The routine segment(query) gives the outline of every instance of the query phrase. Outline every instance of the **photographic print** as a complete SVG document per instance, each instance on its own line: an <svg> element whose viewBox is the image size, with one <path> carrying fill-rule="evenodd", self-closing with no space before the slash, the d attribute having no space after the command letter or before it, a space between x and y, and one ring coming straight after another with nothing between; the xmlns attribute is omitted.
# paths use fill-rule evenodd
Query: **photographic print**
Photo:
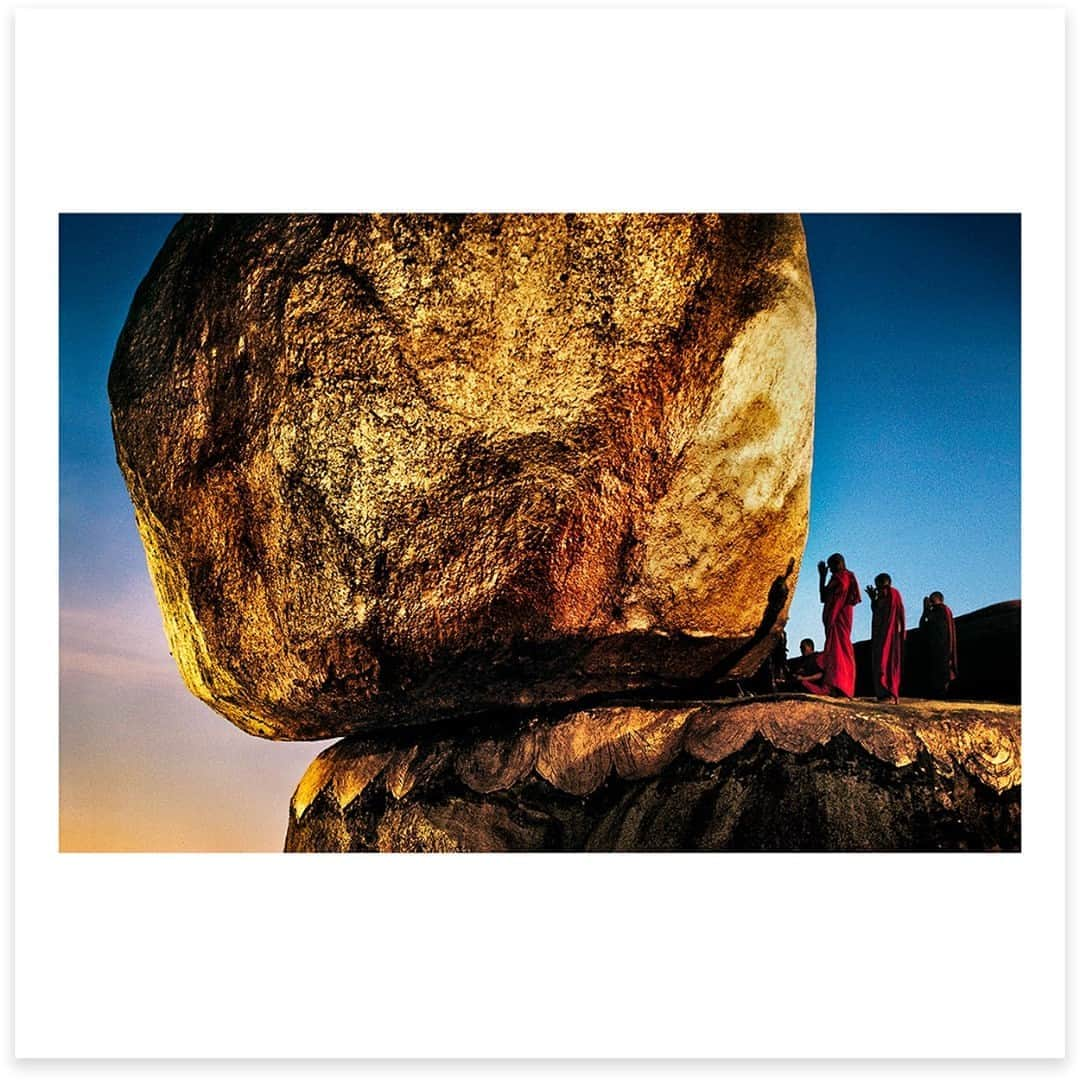
<svg viewBox="0 0 1080 1080"><path fill-rule="evenodd" d="M1009 1058L1064 1054L1066 790L1065 409L1064 19L1052 9L542 8L20 10L16 20L13 280L14 1053L21 1058L701 1060ZM882 927L893 952L938 958L946 978L882 955ZM1002 987L1025 987L1000 1020Z"/></svg>
<svg viewBox="0 0 1080 1080"><path fill-rule="evenodd" d="M404 213L398 214L72 214L60 216L61 526L61 851L280 850L295 852L1003 852L1020 850L1020 214Z"/></svg>

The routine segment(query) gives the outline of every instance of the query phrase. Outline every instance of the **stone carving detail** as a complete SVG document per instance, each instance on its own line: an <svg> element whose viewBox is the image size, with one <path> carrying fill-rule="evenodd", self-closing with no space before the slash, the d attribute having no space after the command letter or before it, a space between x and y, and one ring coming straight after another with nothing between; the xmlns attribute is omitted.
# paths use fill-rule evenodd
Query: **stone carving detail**
<svg viewBox="0 0 1080 1080"><path fill-rule="evenodd" d="M876 706L862 702L794 696L758 700L657 707L610 707L547 721L535 719L494 738L485 733L462 738L456 754L440 754L422 783L401 796L392 785L395 762L415 760L419 747L401 746L391 752L358 735L334 745L314 761L293 796L286 850L412 850L435 851L563 850L892 850L1019 849L1020 732L1018 707L992 704L923 702Z"/></svg>

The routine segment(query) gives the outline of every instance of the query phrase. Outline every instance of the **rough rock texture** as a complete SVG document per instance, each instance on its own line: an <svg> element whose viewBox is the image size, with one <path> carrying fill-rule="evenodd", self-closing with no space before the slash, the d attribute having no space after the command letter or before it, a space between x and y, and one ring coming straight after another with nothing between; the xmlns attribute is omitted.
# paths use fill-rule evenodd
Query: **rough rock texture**
<svg viewBox="0 0 1080 1080"><path fill-rule="evenodd" d="M723 703L617 706L520 723L515 730L479 731L418 744L351 737L327 749L309 767L293 796L285 847L289 851L610 851L785 850L789 851L1020 850L1020 709L1014 706L931 702L888 704L788 696Z"/></svg>
<svg viewBox="0 0 1080 1080"><path fill-rule="evenodd" d="M1021 600L1013 600L994 604L955 617L959 675L949 690L948 698L960 700L992 701L1019 704L1021 699ZM922 632L918 628L918 609L908 615L914 629L908 631L904 653L902 695L918 697L931 694L929 664ZM858 678L856 692L861 695L873 694L872 665L869 640L855 643L856 663Z"/></svg>
<svg viewBox="0 0 1080 1080"><path fill-rule="evenodd" d="M801 221L791 215L516 215L188 216L177 225L140 288L118 343L109 381L118 459L127 481L174 656L191 691L247 731L270 737L303 739L474 714L507 705L530 706L753 670L770 648L794 586L805 538L812 436L815 320Z"/></svg>

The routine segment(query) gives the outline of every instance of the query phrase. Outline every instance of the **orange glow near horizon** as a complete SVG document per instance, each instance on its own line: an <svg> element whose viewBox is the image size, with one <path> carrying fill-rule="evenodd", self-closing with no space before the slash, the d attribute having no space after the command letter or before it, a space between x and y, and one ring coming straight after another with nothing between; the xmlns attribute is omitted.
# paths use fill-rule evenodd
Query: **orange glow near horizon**
<svg viewBox="0 0 1080 1080"><path fill-rule="evenodd" d="M245 734L187 692L169 654L149 586L142 600L123 599L123 611L61 611L59 851L64 852L278 852L283 849L291 796L306 768L328 742L283 743L264 740Z"/></svg>

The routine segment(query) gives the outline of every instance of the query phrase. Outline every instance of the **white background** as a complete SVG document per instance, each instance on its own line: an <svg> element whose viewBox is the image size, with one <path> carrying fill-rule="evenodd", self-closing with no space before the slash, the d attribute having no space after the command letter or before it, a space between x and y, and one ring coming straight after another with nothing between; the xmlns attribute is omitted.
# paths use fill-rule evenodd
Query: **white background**
<svg viewBox="0 0 1080 1080"><path fill-rule="evenodd" d="M1064 687L1054 674L1064 670L1064 41L1058 11L369 10L363 11L43 11L19 14L15 81L15 1052L21 1056L376 1056L1032 1056L1064 1053ZM56 579L57 215L60 211L223 210L979 210L1023 213L1024 659L1023 854L1011 856L106 856L57 853Z"/></svg>

